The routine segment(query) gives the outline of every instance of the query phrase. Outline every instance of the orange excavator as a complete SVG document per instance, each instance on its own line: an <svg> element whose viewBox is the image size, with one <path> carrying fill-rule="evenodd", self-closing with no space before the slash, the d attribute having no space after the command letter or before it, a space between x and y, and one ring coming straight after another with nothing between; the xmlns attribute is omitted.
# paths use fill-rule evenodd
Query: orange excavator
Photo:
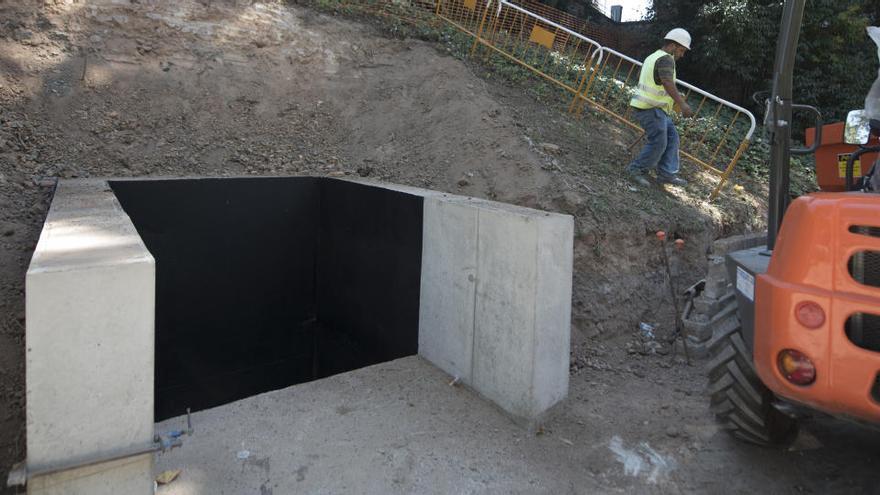
<svg viewBox="0 0 880 495"><path fill-rule="evenodd" d="M736 294L731 303L738 308L714 327L708 368L711 408L722 426L739 439L762 445L786 444L797 435L797 413L804 407L871 425L880 425L880 162L874 161L880 148L880 76L869 93L864 110L850 112L846 124L822 126L820 113L812 107L792 104L792 74L805 0L785 0L777 48L771 97L766 102L766 125L772 144L767 246L730 253L726 259L728 279ZM790 200L789 171L791 155L817 152L816 165L821 191ZM791 127L793 108L815 111L818 125L807 137L808 149L791 149ZM880 28L869 28L869 35L880 45Z"/></svg>

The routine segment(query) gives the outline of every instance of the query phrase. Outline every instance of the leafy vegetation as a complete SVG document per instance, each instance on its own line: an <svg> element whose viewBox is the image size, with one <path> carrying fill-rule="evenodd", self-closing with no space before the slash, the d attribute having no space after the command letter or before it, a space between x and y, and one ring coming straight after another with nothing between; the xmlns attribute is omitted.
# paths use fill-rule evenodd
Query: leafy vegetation
<svg viewBox="0 0 880 495"><path fill-rule="evenodd" d="M659 39L671 27L686 27L694 37L694 49L679 63L679 71L686 79L744 106L752 107L758 113L764 111L756 107L750 98L754 92L770 89L783 2L775 0L654 0L650 14L655 21L651 23L652 39ZM865 27L880 22L880 4L875 0L807 0L799 42L795 67L794 98L796 103L813 105L821 110L826 121L842 120L850 109L863 108L865 96L877 72L877 54L875 46L866 35ZM795 129L797 135L802 135L803 129L811 124L811 115L800 115Z"/></svg>

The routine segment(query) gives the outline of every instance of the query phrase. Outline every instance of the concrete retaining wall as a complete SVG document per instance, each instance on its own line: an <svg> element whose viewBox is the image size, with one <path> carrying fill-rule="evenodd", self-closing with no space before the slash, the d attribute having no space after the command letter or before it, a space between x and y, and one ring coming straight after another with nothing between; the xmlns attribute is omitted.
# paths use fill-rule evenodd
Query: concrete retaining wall
<svg viewBox="0 0 880 495"><path fill-rule="evenodd" d="M104 180L61 181L27 275L27 468L34 470L151 444L154 425L154 366L155 262ZM423 229L418 331L418 353L526 425L533 425L568 394L573 217L413 188L360 182L423 197ZM153 455L142 455L117 461L101 463L31 479L28 493L151 494Z"/></svg>
<svg viewBox="0 0 880 495"><path fill-rule="evenodd" d="M419 354L497 405L515 420L528 427L534 427L549 410L567 396L569 380L570 326L573 264L573 217L500 203L452 195L417 188L364 182L424 197L422 272L419 329Z"/></svg>
<svg viewBox="0 0 880 495"><path fill-rule="evenodd" d="M26 324L27 464L31 472L120 450L149 445L153 439L154 335L154 261L105 182L61 182L58 188L26 277ZM28 494L152 493L152 455L141 456L40 477L28 482Z"/></svg>
<svg viewBox="0 0 880 495"><path fill-rule="evenodd" d="M425 199L424 232L419 342L419 353L487 398L515 417L531 424L567 395L570 339L570 310L572 271L573 222L571 217L476 200L440 196Z"/></svg>

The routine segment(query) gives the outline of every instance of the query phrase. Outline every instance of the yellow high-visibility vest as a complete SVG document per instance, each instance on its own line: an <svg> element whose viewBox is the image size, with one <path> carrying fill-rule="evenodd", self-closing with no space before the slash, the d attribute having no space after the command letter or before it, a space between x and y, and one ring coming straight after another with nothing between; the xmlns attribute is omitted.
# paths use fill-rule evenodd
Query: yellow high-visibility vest
<svg viewBox="0 0 880 495"><path fill-rule="evenodd" d="M657 60L664 56L669 56L671 55L661 49L655 52L644 61L640 74L638 86L635 93L630 102L631 106L641 109L645 109L660 108L669 115L673 113L674 101L661 84L655 84L654 75L655 64ZM675 78L675 70L672 77Z"/></svg>

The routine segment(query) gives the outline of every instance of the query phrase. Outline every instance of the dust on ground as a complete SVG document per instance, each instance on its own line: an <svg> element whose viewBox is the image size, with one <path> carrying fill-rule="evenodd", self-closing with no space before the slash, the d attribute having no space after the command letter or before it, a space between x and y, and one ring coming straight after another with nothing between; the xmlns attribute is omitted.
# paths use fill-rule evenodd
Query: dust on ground
<svg viewBox="0 0 880 495"><path fill-rule="evenodd" d="M729 193L713 204L704 200L712 184L691 165L685 165L688 188L633 188L621 174L634 136L593 114L580 121L566 116L557 105L540 101L524 87L502 83L478 64L451 57L441 44L387 37L369 24L345 20L302 7L246 1L95 0L29 1L0 3L0 280L0 472L24 457L24 276L51 194L46 177L303 175L360 176L569 213L576 217L571 407L585 422L553 426L573 440L584 440L575 430L591 430L594 436L614 431L621 437L619 455L626 459L638 438L656 438L654 447L678 450L699 461L681 487L696 491L711 490L724 476L750 476L743 486L760 489L759 481L778 475L775 486L812 488L836 471L860 487L877 455L859 447L855 456L822 449L815 454L768 453L733 444L715 430L701 394L704 382L700 369L683 366L672 356L630 354L626 348L641 320L660 324L658 332L669 332L672 316L654 231L662 228L686 239L686 248L671 259L679 288L702 278L706 248L715 237L762 227L765 207L760 186L749 185L745 193ZM730 464L730 450L743 459L760 458L761 463ZM831 431L819 420L819 431L856 435L844 426ZM621 475L618 485L625 489L638 479ZM836 438L821 439L836 446Z"/></svg>

